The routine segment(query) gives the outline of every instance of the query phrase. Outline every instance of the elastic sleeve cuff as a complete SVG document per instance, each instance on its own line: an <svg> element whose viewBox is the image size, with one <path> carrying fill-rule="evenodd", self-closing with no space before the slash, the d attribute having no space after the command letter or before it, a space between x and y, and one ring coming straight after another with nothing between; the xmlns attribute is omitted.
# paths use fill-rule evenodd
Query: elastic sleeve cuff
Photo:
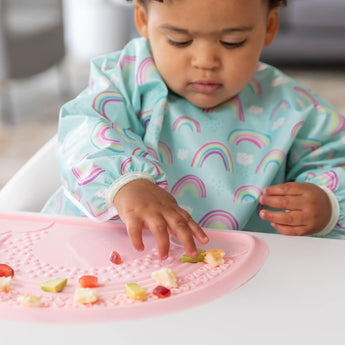
<svg viewBox="0 0 345 345"><path fill-rule="evenodd" d="M339 217L340 210L338 201L335 196L333 192L328 188L327 187L319 186L321 189L325 191L328 196L331 203L332 214L329 222L324 229L314 235L320 236L324 236L326 235L333 230L338 221Z"/></svg>
<svg viewBox="0 0 345 345"><path fill-rule="evenodd" d="M114 208L113 201L116 195L121 188L130 182L131 182L138 179L142 179L147 180L153 183L155 183L154 179L151 175L147 173L137 172L133 172L125 174L116 180L115 180L108 190L106 196L106 202L108 209L113 208Z"/></svg>

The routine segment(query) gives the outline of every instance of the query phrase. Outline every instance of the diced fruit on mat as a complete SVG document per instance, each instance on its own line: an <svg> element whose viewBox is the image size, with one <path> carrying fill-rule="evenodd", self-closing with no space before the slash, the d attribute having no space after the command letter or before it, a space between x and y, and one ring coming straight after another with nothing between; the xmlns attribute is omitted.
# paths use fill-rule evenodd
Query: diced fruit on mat
<svg viewBox="0 0 345 345"><path fill-rule="evenodd" d="M159 270L152 273L151 276L158 284L166 287L167 288L174 288L178 287L177 280L175 273L169 268L164 267Z"/></svg>
<svg viewBox="0 0 345 345"><path fill-rule="evenodd" d="M76 290L74 294L74 302L80 304L92 304L96 303L99 299L101 297L97 294L95 290L88 288L80 288Z"/></svg>
<svg viewBox="0 0 345 345"><path fill-rule="evenodd" d="M8 276L10 277L0 277L0 292L8 292L10 289L11 285L12 277Z"/></svg>
<svg viewBox="0 0 345 345"><path fill-rule="evenodd" d="M98 287L98 278L95 276L89 275L85 275L79 278L79 283L82 288L94 288Z"/></svg>
<svg viewBox="0 0 345 345"><path fill-rule="evenodd" d="M8 276L13 277L14 275L14 271L9 265L5 264L0 264L0 277L10 277Z"/></svg>
<svg viewBox="0 0 345 345"><path fill-rule="evenodd" d="M125 285L125 291L128 297L135 300L146 300L147 296L146 295L146 291L142 287L135 283L130 283Z"/></svg>
<svg viewBox="0 0 345 345"><path fill-rule="evenodd" d="M41 297L38 297L27 294L26 294L18 297L17 302L23 306L30 307L40 307L41 303Z"/></svg>
<svg viewBox="0 0 345 345"><path fill-rule="evenodd" d="M159 298L165 298L170 296L171 294L171 290L163 286L159 285L155 287L155 288L152 292L153 294Z"/></svg>
<svg viewBox="0 0 345 345"><path fill-rule="evenodd" d="M113 251L110 257L110 261L115 264L117 264L117 265L122 263L122 261L121 257L119 253L115 251Z"/></svg>
<svg viewBox="0 0 345 345"><path fill-rule="evenodd" d="M201 253L206 252L202 249L198 249L198 255L194 258L189 257L187 254L183 254L180 261L185 262L195 263L204 261L204 255Z"/></svg>
<svg viewBox="0 0 345 345"><path fill-rule="evenodd" d="M208 250L203 253L204 257L204 261L214 267L218 266L224 263L224 259L223 258L225 254L225 252L221 249L210 249L212 250Z"/></svg>
<svg viewBox="0 0 345 345"><path fill-rule="evenodd" d="M46 292L50 292L54 293L61 292L67 284L67 278L57 278L59 279L55 279L43 282L40 286L42 290Z"/></svg>

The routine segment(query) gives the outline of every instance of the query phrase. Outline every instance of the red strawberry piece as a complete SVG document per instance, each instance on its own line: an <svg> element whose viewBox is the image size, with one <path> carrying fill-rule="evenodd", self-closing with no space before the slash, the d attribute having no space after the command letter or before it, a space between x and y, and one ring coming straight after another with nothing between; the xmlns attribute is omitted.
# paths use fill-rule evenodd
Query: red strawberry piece
<svg viewBox="0 0 345 345"><path fill-rule="evenodd" d="M13 277L14 275L14 271L9 265L5 264L0 264L0 277L10 277L8 276Z"/></svg>
<svg viewBox="0 0 345 345"><path fill-rule="evenodd" d="M117 265L122 263L122 261L121 257L119 253L115 251L113 251L110 257L110 261L115 264L117 264Z"/></svg>
<svg viewBox="0 0 345 345"><path fill-rule="evenodd" d="M88 275L84 275L79 278L79 283L82 288L96 288L98 285L98 279L96 276Z"/></svg>
<svg viewBox="0 0 345 345"><path fill-rule="evenodd" d="M170 289L167 288L163 286L159 285L155 287L155 288L152 292L153 294L159 298L164 298L169 297L171 293Z"/></svg>

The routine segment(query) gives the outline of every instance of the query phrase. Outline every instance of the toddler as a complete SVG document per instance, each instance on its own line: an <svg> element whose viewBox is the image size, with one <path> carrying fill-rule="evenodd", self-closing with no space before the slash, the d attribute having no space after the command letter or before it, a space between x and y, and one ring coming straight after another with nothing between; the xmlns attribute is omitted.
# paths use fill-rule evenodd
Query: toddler
<svg viewBox="0 0 345 345"><path fill-rule="evenodd" d="M273 41L279 26L279 7L285 5L285 0L135 0L135 24L142 37L133 39L121 51L92 59L89 87L61 109L58 136L61 145L58 154L63 186L46 205L45 212L88 217L98 221L121 220L125 225L133 246L143 251L142 230L149 229L155 237L160 257L167 258L169 249L169 234L177 236L191 257L197 256L195 241L205 244L208 240L203 228L277 232L288 235L312 235L336 238L345 233L345 118L330 105L275 68L259 61L262 49Z"/></svg>

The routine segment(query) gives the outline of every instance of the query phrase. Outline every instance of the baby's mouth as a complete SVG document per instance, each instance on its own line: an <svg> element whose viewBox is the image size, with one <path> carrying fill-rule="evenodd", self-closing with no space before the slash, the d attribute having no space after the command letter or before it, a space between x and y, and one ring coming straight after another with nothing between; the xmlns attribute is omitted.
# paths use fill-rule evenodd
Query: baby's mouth
<svg viewBox="0 0 345 345"><path fill-rule="evenodd" d="M208 81L194 81L196 82L192 82L189 84L192 89L197 92L206 94L210 94L218 90L221 86L221 84L216 82Z"/></svg>

